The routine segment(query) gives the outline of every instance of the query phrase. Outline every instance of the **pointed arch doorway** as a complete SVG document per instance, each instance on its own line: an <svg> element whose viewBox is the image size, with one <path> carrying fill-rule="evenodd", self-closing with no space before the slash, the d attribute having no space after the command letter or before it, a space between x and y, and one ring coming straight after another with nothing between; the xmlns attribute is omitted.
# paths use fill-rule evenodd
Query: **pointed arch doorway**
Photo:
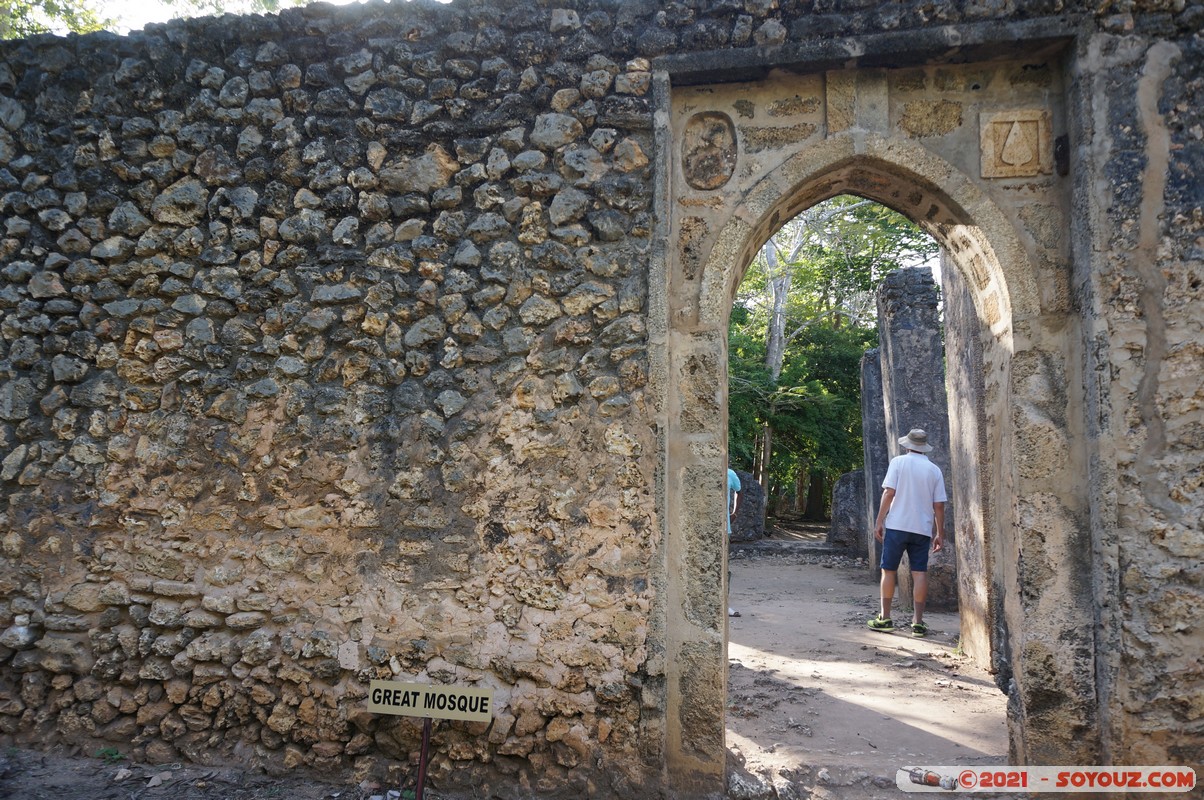
<svg viewBox="0 0 1204 800"><path fill-rule="evenodd" d="M726 330L734 293L756 250L789 218L837 194L856 194L909 216L937 240L968 288L974 311L978 371L967 399L975 413L953 444L974 453L974 475L956 504L974 520L972 536L958 542L959 568L974 568L960 580L964 646L979 663L1000 668L1018 709L1011 723L1014 754L1057 753L1072 759L1092 746L1045 719L1048 704L1084 727L1091 723L1093 680L1080 661L1083 614L1090 615L1090 580L1072 579L1055 591L1062 604L1084 610L1042 620L1025 594L1026 574L1018 554L1035 535L1056 546L1077 536L1072 515L1086 503L1073 486L1041 484L1050 445L1074 453L1072 419L1083 398L1066 397L1062 414L1032 414L1023 389L1045 379L1065 382L1075 350L1076 328L1069 311L1054 321L1042 286L1042 265L1061 253L1057 224L1065 225L1066 186L1045 170L1050 130L1060 124L1059 86L1006 100L1018 105L1002 138L1011 161L1025 156L1015 138L1024 133L1037 176L1027 196L1007 193L1014 183L994 183L986 167L983 135L994 135L1000 97L963 95L957 117L945 114L951 75L915 68L779 76L757 83L671 89L663 76L657 81L666 123L657 133L663 160L660 198L664 271L650 276L653 364L661 384L664 547L667 580L662 604L667 706L665 741L668 782L681 797L721 797L724 788L727 643L721 478L726 460ZM1050 639L1069 643L1073 661L1059 664L1045 643ZM1023 66L1003 62L974 68L1004 75ZM1058 690L1034 694L1037 675ZM1055 210L1037 219L1033 208ZM1005 164L1002 151L988 155Z"/></svg>

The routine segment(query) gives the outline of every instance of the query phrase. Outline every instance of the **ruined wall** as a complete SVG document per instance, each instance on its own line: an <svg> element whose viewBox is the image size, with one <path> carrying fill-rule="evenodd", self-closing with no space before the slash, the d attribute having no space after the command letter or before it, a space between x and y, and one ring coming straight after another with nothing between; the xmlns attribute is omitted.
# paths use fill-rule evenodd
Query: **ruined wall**
<svg viewBox="0 0 1204 800"><path fill-rule="evenodd" d="M722 698L708 711L674 701L666 675L676 669L686 689L723 684L690 632L669 648L672 626L710 614L690 599L722 596L693 587L674 617L680 580L721 580L715 549L683 548L684 563L665 556L685 527L664 513L679 476L663 474L670 423L689 429L723 402L715 382L678 408L665 405L666 316L657 247L654 180L679 143L654 140L656 72L680 83L755 79L804 64L815 96L841 97L855 71L822 89L824 69L896 67L898 107L873 112L970 173L980 157L964 145L977 86L970 68L950 72L922 66L956 38L960 57L1014 57L1016 41L1078 34L1068 74L1078 113L1069 129L1075 198L1074 258L1042 263L1045 322L1018 331L1023 344L1083 343L1065 362L1024 364L1025 388L1090 386L1085 414L1067 406L1084 459L1057 474L1090 478L1095 501L1066 520L1083 545L1072 578L1095 589L1097 627L1073 643L1077 721L1099 700L1104 755L1132 762L1199 762L1199 741L1181 733L1203 717L1198 636L1200 535L1198 361L1200 261L1199 6L1066 7L1043 28L1031 20L1054 9L1024 2L1001 27L995 6L818 4L779 0L543 4L502 1L296 9L275 16L177 22L136 36L37 37L0 49L0 589L0 731L7 742L132 742L134 757L383 774L414 757L419 726L363 712L368 679L399 676L496 689L494 722L438 726L431 780L441 789L470 784L483 793L644 797L685 790L664 776L683 751L722 775ZM1039 615L1059 593L1059 568L1041 541L1057 503L1025 507L1027 571L1000 579L1013 598L1044 580L1012 613ZM757 120L762 175L770 152L837 129L786 96L778 108L804 128ZM1039 707L1064 664L1038 629L1024 649L1026 703ZM1038 252L1059 253L1057 215L1027 202L1021 179L1011 220ZM716 541L723 499L716 471L698 471L675 503L713 510ZM1019 757L1063 759L1094 752L1085 727L1059 734L1086 745L1026 749L1024 717L1013 741ZM1057 79L1020 65L1011 73L1025 98L1056 94ZM720 343L680 367L713 378ZM1064 322L1071 311L1087 315L1082 332ZM673 60L696 52L705 68Z"/></svg>
<svg viewBox="0 0 1204 800"><path fill-rule="evenodd" d="M650 224L648 62L607 42L628 24L605 12L404 5L392 8L291 10L280 16L177 23L126 39L104 35L6 44L0 63L0 182L4 215L0 411L5 493L0 570L0 730L10 742L110 741L149 761L237 759L266 766L382 774L408 765L419 741L416 723L363 711L368 680L399 677L497 690L491 725L440 724L431 780L569 793L602 779L611 791L660 783L659 669L649 637L658 537L652 493L654 448L645 392L646 251Z"/></svg>

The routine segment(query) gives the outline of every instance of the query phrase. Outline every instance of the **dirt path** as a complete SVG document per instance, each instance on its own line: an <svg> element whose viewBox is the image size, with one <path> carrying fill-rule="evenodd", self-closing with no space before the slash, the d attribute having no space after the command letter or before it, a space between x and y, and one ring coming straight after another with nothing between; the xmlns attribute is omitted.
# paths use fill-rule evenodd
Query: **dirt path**
<svg viewBox="0 0 1204 800"><path fill-rule="evenodd" d="M793 791L797 797L903 797L895 783L896 769L915 766L1007 764L1006 699L986 673L957 651L958 614L926 613L931 632L927 639L914 639L906 628L889 634L870 631L864 623L877 612L877 581L864 562L796 545L775 553L734 547L731 603L742 615L729 620L728 748L735 763L728 768L738 779L773 784L783 799ZM898 609L891 615L899 622L910 621L910 609Z"/></svg>

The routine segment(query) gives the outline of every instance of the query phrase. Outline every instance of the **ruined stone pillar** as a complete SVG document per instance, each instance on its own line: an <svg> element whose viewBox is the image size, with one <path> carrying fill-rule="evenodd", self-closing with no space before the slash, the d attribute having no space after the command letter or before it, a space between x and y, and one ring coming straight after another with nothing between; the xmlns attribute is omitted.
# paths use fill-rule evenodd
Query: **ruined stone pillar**
<svg viewBox="0 0 1204 800"><path fill-rule="evenodd" d="M937 288L930 269L923 268L900 269L887 275L878 291L877 302L885 417L886 439L891 456L901 454L896 440L913 428L924 428L935 449L927 455L944 473L948 492L951 468L949 432L941 323ZM955 509L948 502L945 517L945 547L930 558L927 606L935 611L957 607L956 555L952 521ZM911 582L908 568L901 565L899 572L899 600L908 606L911 602Z"/></svg>
<svg viewBox="0 0 1204 800"><path fill-rule="evenodd" d="M760 485L751 473L735 470L741 482L741 488L735 516L731 521L730 542L748 542L762 540L765 534L765 508L766 498Z"/></svg>
<svg viewBox="0 0 1204 800"><path fill-rule="evenodd" d="M861 392L863 449L865 481L865 545L871 573L877 576L882 545L874 538L874 525L881 498L881 484L886 472L890 456L885 419L881 356L879 347L865 351L861 363Z"/></svg>
<svg viewBox="0 0 1204 800"><path fill-rule="evenodd" d="M866 554L866 504L865 475L863 469L842 474L833 487L832 500L831 523L826 543L844 548L861 557Z"/></svg>

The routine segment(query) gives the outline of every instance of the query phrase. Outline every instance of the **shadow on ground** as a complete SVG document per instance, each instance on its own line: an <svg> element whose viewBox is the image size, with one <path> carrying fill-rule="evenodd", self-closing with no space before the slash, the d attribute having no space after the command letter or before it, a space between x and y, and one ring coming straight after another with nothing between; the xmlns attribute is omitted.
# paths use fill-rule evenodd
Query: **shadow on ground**
<svg viewBox="0 0 1204 800"><path fill-rule="evenodd" d="M729 602L741 615L728 620L729 668L727 735L730 798L899 798L896 770L919 766L996 765L1007 764L1006 697L995 687L992 677L961 652L958 646L959 619L956 612L925 614L931 630L927 638L913 638L909 632L872 632L864 623L877 612L878 577L865 560L826 545L826 526L796 524L774 528L765 540L731 545L732 588ZM896 616L910 617L910 609L900 609Z"/></svg>

